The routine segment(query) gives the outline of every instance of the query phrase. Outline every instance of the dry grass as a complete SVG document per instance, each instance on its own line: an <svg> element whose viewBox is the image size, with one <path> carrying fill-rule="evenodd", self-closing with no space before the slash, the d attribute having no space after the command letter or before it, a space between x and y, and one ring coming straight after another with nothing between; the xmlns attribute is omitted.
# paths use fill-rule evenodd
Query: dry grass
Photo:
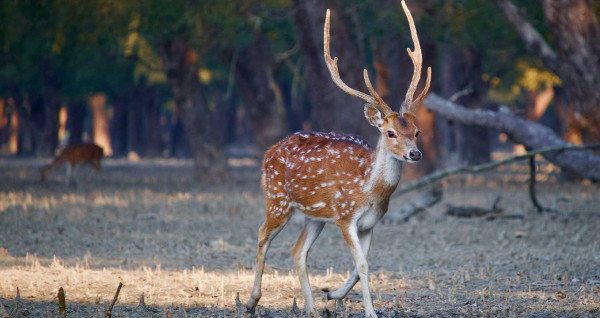
<svg viewBox="0 0 600 318"><path fill-rule="evenodd" d="M256 232L263 219L264 203L258 184L258 170L252 167L234 168L235 183L222 185L197 184L190 178L192 169L189 161L175 160L143 161L135 165L119 160L107 161L102 175L96 176L85 169L78 171L80 186L67 186L61 183L64 175L59 172L45 185L38 183L40 160L0 160L0 301L9 308L17 309L16 290L20 290L20 311L26 309L31 316L55 317L58 312L56 297L59 286L65 289L69 316L101 316L110 303L119 282L124 283L113 316L138 317L234 316L236 293L244 303L252 287ZM570 216L538 215L529 202L519 165L495 174L452 178L447 183L443 203L403 224L381 224L377 227L369 260L374 304L383 316L552 316L591 317L600 315L600 229L598 186L584 183L540 183L540 201L557 208ZM277 317L290 315L293 298L302 306L302 296L295 276L289 252L302 226L297 222L291 222L269 249L267 274L264 278L261 316ZM323 290L341 287L353 265L339 232L329 224L309 255L310 273L318 308L342 311L332 302L325 302ZM502 205L507 213L524 215L524 220L500 219L492 221L448 217L443 214L445 204L489 206L497 195L503 195ZM344 304L343 314L361 317L362 298L357 285ZM142 293L150 311L141 311L137 306ZM554 180L552 169L544 168L546 180ZM403 202L393 202L392 211Z"/></svg>

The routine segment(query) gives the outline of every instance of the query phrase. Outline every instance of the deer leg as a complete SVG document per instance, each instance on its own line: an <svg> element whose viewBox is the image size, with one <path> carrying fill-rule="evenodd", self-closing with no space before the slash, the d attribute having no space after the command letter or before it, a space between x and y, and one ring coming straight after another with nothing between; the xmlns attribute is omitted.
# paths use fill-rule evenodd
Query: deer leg
<svg viewBox="0 0 600 318"><path fill-rule="evenodd" d="M368 280L368 265L365 254L363 252L360 243L357 226L354 222L347 227L342 229L342 233L347 245L350 249L355 265L361 284L363 296L363 302L365 310L365 317L370 318L377 318L372 303Z"/></svg>
<svg viewBox="0 0 600 318"><path fill-rule="evenodd" d="M311 247L321 232L325 224L324 222L312 220L306 217L304 227L297 241L292 249L292 252L295 268L297 272L302 290L304 295L306 315L310 317L311 313L314 317L319 317L315 309L314 301L307 272L306 262L308 253Z"/></svg>
<svg viewBox="0 0 600 318"><path fill-rule="evenodd" d="M355 285L359 281L359 277L358 272L355 267L352 273L348 280L345 282L343 286L336 290L328 293L327 296L328 299L341 299L345 298L348 293ZM372 230L362 232L358 232L358 236L362 252L367 258L369 251L372 235Z"/></svg>
<svg viewBox="0 0 600 318"><path fill-rule="evenodd" d="M256 268L254 285L249 299L246 305L248 311L253 313L256 306L261 297L261 291L262 277L264 269L264 265L267 251L271 242L283 228L286 223L287 219L271 219L267 218L260 228L258 234L258 250L256 256Z"/></svg>

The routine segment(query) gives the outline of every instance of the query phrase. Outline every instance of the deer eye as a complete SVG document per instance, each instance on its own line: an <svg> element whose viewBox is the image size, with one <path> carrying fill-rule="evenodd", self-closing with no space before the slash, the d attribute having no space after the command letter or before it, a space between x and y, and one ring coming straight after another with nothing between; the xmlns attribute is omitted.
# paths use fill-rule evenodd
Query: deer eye
<svg viewBox="0 0 600 318"><path fill-rule="evenodd" d="M416 131L415 137L418 137L420 133L420 131Z"/></svg>
<svg viewBox="0 0 600 318"><path fill-rule="evenodd" d="M396 138L396 136L394 132L390 130L388 131L387 132L388 137L392 138Z"/></svg>

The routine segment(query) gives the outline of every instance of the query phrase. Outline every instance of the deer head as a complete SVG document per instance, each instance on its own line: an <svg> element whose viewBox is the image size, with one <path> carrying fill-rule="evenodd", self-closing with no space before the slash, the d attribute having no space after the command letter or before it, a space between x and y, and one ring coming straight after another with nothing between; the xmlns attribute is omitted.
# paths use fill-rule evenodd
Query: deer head
<svg viewBox="0 0 600 318"><path fill-rule="evenodd" d="M416 110L426 96L430 85L431 75L431 68L427 68L427 77L425 87L415 100L414 95L421 77L422 61L422 52L412 16L403 0L402 5L408 20L415 48L412 52L408 47L407 51L414 65L413 75L404 101L401 105L398 112L394 112L377 93L371 83L366 68L363 73L365 82L370 95L351 88L344 83L340 77L336 57L332 59L330 55L330 10L327 9L324 32L324 58L331 76L336 85L349 95L357 97L366 102L364 109L365 116L370 124L378 128L380 132L380 141L396 159L408 162L417 162L422 156L416 145L416 139L419 133L415 124Z"/></svg>

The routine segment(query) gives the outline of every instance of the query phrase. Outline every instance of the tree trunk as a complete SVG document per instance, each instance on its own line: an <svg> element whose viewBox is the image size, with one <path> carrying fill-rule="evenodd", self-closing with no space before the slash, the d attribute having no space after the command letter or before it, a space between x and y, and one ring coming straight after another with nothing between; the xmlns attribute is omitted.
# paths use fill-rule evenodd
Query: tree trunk
<svg viewBox="0 0 600 318"><path fill-rule="evenodd" d="M128 151L133 151L141 156L158 157L161 153L160 116L160 99L156 88L147 86L144 83L132 89L131 96L131 100L128 104L127 121L127 137Z"/></svg>
<svg viewBox="0 0 600 318"><path fill-rule="evenodd" d="M90 107L93 112L93 142L102 148L105 156L112 156L112 149L109 131L109 126L106 103L106 96L103 94L97 94L90 97L89 101Z"/></svg>
<svg viewBox="0 0 600 318"><path fill-rule="evenodd" d="M261 155L269 147L286 135L287 129L284 104L281 91L274 78L274 72L275 63L268 39L263 35L257 34L257 39L241 52L242 60L238 59L236 66L236 76L250 125L254 132L255 143Z"/></svg>
<svg viewBox="0 0 600 318"><path fill-rule="evenodd" d="M343 92L332 80L324 61L323 52L323 32L325 13L328 7L332 9L331 18L331 52L332 58L337 56L341 77L347 85L355 89L367 92L362 71L367 65L363 57L364 55L350 38L349 26L350 18L344 17L344 13L338 1L332 1L328 2L315 0L294 0L294 18L299 37L301 48L306 60L307 83L306 88L312 105L314 128L318 130L323 130L358 134L374 142L376 138L377 130L370 126L364 118L363 106L364 102Z"/></svg>
<svg viewBox="0 0 600 318"><path fill-rule="evenodd" d="M472 110L484 106L487 89L480 80L482 72L482 59L475 51L467 48L457 48L450 44L445 44L442 57L443 61L441 71L441 89L443 97L448 98L458 92L471 87L472 92L460 98L461 103ZM441 125L446 131L440 145L442 147L441 154L444 159L444 165L471 164L479 164L490 160L490 145L489 130L481 127L446 122Z"/></svg>
<svg viewBox="0 0 600 318"><path fill-rule="evenodd" d="M70 105L68 111L67 128L69 131L69 144L74 145L83 144L83 139L84 125L86 110L87 105L85 101L76 101Z"/></svg>
<svg viewBox="0 0 600 318"><path fill-rule="evenodd" d="M139 155L141 154L141 147L142 139L144 138L142 130L142 114L144 106L145 93L142 89L142 87L137 86L132 89L130 100L127 107L127 153L132 152L132 151Z"/></svg>
<svg viewBox="0 0 600 318"><path fill-rule="evenodd" d="M56 77L52 71L45 71L43 75L43 93L44 117L41 135L41 142L39 145L38 150L39 154L47 156L49 155L53 155L58 146L59 117L60 103L58 89L58 83Z"/></svg>
<svg viewBox="0 0 600 318"><path fill-rule="evenodd" d="M148 103L143 117L146 139L145 138L144 156L151 157L157 157L161 155L162 145L160 121L160 99L156 87L148 87Z"/></svg>
<svg viewBox="0 0 600 318"><path fill-rule="evenodd" d="M566 142L558 136L549 128L541 124L524 120L507 111L495 112L481 109L471 110L444 99L431 92L424 102L425 106L448 119L464 124L496 129L507 134L514 142L522 144L528 149L536 149L550 147L567 146ZM560 151L544 154L544 158L570 172L593 181L600 181L600 157L590 152L578 151Z"/></svg>
<svg viewBox="0 0 600 318"><path fill-rule="evenodd" d="M175 104L171 117L169 128L169 155L180 158L189 156L189 151L187 141L185 136L179 108Z"/></svg>
<svg viewBox="0 0 600 318"><path fill-rule="evenodd" d="M546 21L552 35L556 49L551 48L546 41L519 12L516 6L509 0L495 0L511 24L515 27L528 49L533 53L538 55L545 65L560 76L564 92L564 107L569 115L569 119L564 121L570 125L569 129L580 129L583 134L582 142L600 142L600 91L597 86L600 79L600 25L589 0L542 0Z"/></svg>
<svg viewBox="0 0 600 318"><path fill-rule="evenodd" d="M219 136L213 133L221 123L215 120L217 111L210 109L205 94L204 89L198 77L198 54L193 50L182 40L177 39L164 42L159 47L162 60L180 115L194 164L196 176L199 180L207 182L217 182L224 181L228 178L227 163L227 158L221 147Z"/></svg>
<svg viewBox="0 0 600 318"><path fill-rule="evenodd" d="M115 98L113 103L114 115L110 123L110 134L112 142L113 152L113 156L122 156L127 154L127 140L128 136L127 132L128 122L127 124L128 114L128 106L130 103L128 94L121 94Z"/></svg>

